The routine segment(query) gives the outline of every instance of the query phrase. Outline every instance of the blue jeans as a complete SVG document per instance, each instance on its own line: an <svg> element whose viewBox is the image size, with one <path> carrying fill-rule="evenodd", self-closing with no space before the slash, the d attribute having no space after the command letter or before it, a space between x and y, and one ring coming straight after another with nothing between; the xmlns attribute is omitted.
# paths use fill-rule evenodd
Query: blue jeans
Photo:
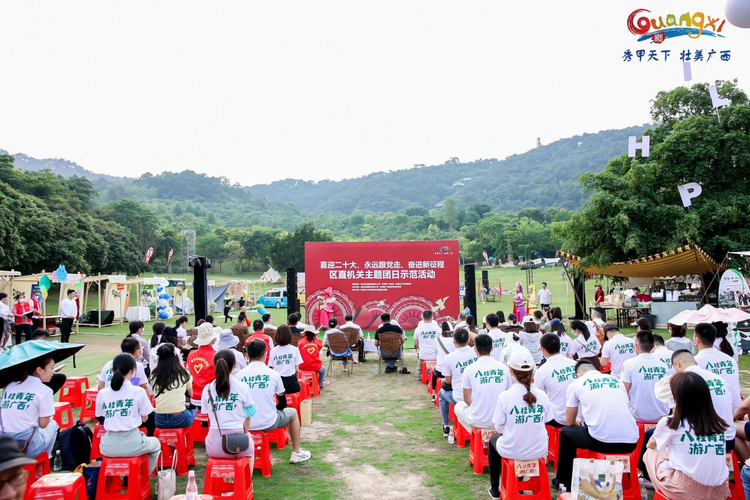
<svg viewBox="0 0 750 500"><path fill-rule="evenodd" d="M156 427L164 429L184 428L189 427L193 424L197 411L197 409L186 409L177 415L167 414L161 414L157 413L155 417Z"/></svg>
<svg viewBox="0 0 750 500"><path fill-rule="evenodd" d="M380 355L384 360L387 366L392 368L396 366L398 362L398 358L399 358L402 352L400 348L398 351L390 353L382 351L382 349L379 349ZM390 358L392 359L385 359Z"/></svg>
<svg viewBox="0 0 750 500"><path fill-rule="evenodd" d="M439 396L440 409L442 417L443 426L449 426L449 404L457 404L453 397L453 391L447 391L443 389L440 389Z"/></svg>
<svg viewBox="0 0 750 500"><path fill-rule="evenodd" d="M47 455L52 459L52 453L56 439L58 434L59 426L55 420L51 420L45 428L37 428L32 437L33 428L13 434L8 434L17 441L19 448L23 447L27 440L31 437L31 440L28 445L26 452L27 457L35 458L46 451Z"/></svg>
<svg viewBox="0 0 750 500"><path fill-rule="evenodd" d="M326 374L326 370L325 366L321 366L321 368L318 373L319 377L319 388L322 389L324 385L324 378Z"/></svg>
<svg viewBox="0 0 750 500"><path fill-rule="evenodd" d="M745 494L746 499L750 497L750 468L746 465L742 467L740 475L741 477L743 487Z"/></svg>

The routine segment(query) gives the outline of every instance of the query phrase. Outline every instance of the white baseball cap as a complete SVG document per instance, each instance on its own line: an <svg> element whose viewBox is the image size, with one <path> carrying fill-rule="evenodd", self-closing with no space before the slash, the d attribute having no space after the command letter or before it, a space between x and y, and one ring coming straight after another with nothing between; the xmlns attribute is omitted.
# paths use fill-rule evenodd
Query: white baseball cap
<svg viewBox="0 0 750 500"><path fill-rule="evenodd" d="M519 371L532 371L537 367L532 356L529 352L525 351L519 349L519 350L513 353L508 360L508 366L513 369Z"/></svg>

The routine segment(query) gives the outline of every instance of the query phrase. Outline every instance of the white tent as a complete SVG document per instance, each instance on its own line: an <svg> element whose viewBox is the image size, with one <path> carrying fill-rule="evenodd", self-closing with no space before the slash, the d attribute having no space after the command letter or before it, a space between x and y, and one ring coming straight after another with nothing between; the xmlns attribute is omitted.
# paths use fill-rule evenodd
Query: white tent
<svg viewBox="0 0 750 500"><path fill-rule="evenodd" d="M282 283L283 281L280 274L272 268L269 268L262 276L260 280L263 283Z"/></svg>

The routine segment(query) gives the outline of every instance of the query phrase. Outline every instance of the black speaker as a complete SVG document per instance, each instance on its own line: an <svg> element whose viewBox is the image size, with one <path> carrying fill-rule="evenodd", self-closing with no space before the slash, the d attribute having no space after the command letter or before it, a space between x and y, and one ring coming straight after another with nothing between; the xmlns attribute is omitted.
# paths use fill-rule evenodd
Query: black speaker
<svg viewBox="0 0 750 500"><path fill-rule="evenodd" d="M489 281L488 270L482 270L482 285L485 289L489 289Z"/></svg>
<svg viewBox="0 0 750 500"><path fill-rule="evenodd" d="M296 268L287 268L287 274L286 278L287 288L287 315L300 311L299 306L297 282L297 273ZM299 319L303 321L303 318Z"/></svg>
<svg viewBox="0 0 750 500"><path fill-rule="evenodd" d="M465 296L464 301L465 307L469 308L472 315L476 318L477 313L476 298L475 264L464 264L465 286Z"/></svg>
<svg viewBox="0 0 750 500"><path fill-rule="evenodd" d="M108 325L112 324L114 317L114 311L110 310L101 310L101 325ZM99 325L99 310L92 310L88 312L89 319L88 323L90 324Z"/></svg>
<svg viewBox="0 0 750 500"><path fill-rule="evenodd" d="M195 322L206 318L208 311L207 301L208 299L207 271L211 266L210 261L205 257L192 257L189 261L189 265L194 269L194 284L193 282L194 292Z"/></svg>
<svg viewBox="0 0 750 500"><path fill-rule="evenodd" d="M585 277L581 276L582 277L576 276L573 281L573 288L575 299L575 318L580 320L584 320L588 317L587 312L583 309L583 305L586 304L585 293Z"/></svg>

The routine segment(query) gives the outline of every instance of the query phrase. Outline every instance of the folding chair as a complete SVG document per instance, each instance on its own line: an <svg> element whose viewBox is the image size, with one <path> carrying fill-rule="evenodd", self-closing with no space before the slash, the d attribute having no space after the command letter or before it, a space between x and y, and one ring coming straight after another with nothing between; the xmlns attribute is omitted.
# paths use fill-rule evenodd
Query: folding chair
<svg viewBox="0 0 750 500"><path fill-rule="evenodd" d="M379 334L378 335L379 350L378 351L378 369L379 373L382 373L381 366L382 361L397 359L397 366L399 363L403 369L404 364L403 351L403 343L402 334L394 332L388 332ZM398 352L399 355L383 357L382 352L389 353L394 353Z"/></svg>
<svg viewBox="0 0 750 500"><path fill-rule="evenodd" d="M349 345L349 340L346 334L342 332L334 332L328 334L327 339L330 356L328 374L332 373L332 365L333 361L341 361L343 366L344 361L350 362L349 368L346 373L350 375L354 365L354 357Z"/></svg>

